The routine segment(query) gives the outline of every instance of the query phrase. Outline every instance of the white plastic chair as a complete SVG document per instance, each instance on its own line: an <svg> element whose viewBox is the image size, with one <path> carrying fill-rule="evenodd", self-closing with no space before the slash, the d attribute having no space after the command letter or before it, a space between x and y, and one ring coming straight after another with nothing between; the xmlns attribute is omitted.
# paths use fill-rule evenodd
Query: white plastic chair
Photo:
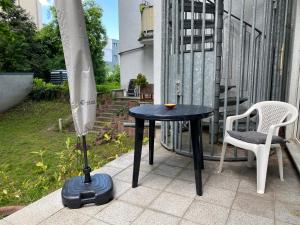
<svg viewBox="0 0 300 225"><path fill-rule="evenodd" d="M272 139L273 135L278 135L279 129L281 127L286 126L292 123L296 120L298 116L298 112L297 108L290 104L284 102L274 101L266 101L255 104L247 110L244 114L240 115L233 116L227 117L225 135L222 150L220 163L218 172L221 173L223 165L227 144L230 144L243 149L248 150L254 153L256 157L257 177L257 193L262 194L265 192L265 186L268 163L270 148L276 148L277 157L278 159L280 179L283 181L283 170L282 153L280 144L272 144ZM231 137L227 132L232 130L234 120L235 121L249 116L254 110L257 110L259 118L259 122L257 132L267 134L266 140L264 144L254 144L242 141L238 139ZM248 153L248 160L250 160L250 157Z"/></svg>

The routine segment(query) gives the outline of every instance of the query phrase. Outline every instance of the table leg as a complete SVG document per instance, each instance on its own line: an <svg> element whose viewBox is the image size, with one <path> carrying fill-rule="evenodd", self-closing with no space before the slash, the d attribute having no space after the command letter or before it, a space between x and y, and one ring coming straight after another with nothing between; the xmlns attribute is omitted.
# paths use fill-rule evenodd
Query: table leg
<svg viewBox="0 0 300 225"><path fill-rule="evenodd" d="M144 128L144 121L145 120L136 118L135 121L135 142L134 157L133 174L132 187L134 188L138 186L138 181L140 166L141 157L142 147L143 136Z"/></svg>
<svg viewBox="0 0 300 225"><path fill-rule="evenodd" d="M197 195L202 195L202 181L201 170L203 167L203 153L202 146L200 146L199 139L199 134L202 135L201 129L199 129L199 121L197 120L192 120L190 121L191 131L191 135L193 152L194 168L195 175L196 189Z"/></svg>
<svg viewBox="0 0 300 225"><path fill-rule="evenodd" d="M149 123L149 164L152 165L153 165L154 151L154 147L155 131L155 122L154 120L150 120Z"/></svg>

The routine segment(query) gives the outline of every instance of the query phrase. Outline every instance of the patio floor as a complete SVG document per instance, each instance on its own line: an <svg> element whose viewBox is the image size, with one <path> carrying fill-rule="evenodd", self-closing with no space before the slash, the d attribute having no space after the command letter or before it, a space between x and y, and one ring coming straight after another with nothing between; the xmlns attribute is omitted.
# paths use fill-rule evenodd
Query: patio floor
<svg viewBox="0 0 300 225"><path fill-rule="evenodd" d="M262 195L256 194L256 169L247 167L245 162L239 162L225 163L223 174L216 174L217 162L205 161L205 168L203 172L203 196L196 196L195 189L192 159L169 152L156 143L155 148L154 166L148 165L148 145L144 146L143 151L139 183L139 188L131 189L133 152L124 155L108 164L95 172L104 172L113 176L115 192L115 199L106 205L99 206L89 205L80 209L72 210L63 207L61 203L60 190L55 191L47 196L0 221L0 225L13 224L17 225L36 224L85 224L89 225L98 224L104 225L149 224L174 225L172 224L189 225L198 224L209 225L213 224L220 225L227 224L234 225L249 224L253 225L260 224L266 225L271 224L281 225L286 224L300 224L300 183L299 178L286 155L284 159L284 173L285 181L281 182L279 178L276 156L271 156L268 171L266 189L266 193Z"/></svg>

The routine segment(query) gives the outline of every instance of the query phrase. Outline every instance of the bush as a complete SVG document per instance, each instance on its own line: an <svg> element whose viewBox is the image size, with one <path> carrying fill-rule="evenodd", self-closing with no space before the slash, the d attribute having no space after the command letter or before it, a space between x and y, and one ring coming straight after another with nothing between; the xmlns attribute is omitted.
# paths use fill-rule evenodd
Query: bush
<svg viewBox="0 0 300 225"><path fill-rule="evenodd" d="M51 100L55 99L64 98L62 99L68 98L69 94L69 90L67 82L65 82L61 85L56 85L51 83L47 83L41 79L37 78L34 78L33 83L33 89L30 96L34 100L38 100L36 101L43 100Z"/></svg>
<svg viewBox="0 0 300 225"><path fill-rule="evenodd" d="M113 89L117 89L120 88L120 84L117 82L113 82L109 83L106 83L98 85L96 85L97 92L100 93L110 93Z"/></svg>
<svg viewBox="0 0 300 225"><path fill-rule="evenodd" d="M137 77L135 81L135 85L142 87L146 86L148 84L146 76L140 73L137 75Z"/></svg>

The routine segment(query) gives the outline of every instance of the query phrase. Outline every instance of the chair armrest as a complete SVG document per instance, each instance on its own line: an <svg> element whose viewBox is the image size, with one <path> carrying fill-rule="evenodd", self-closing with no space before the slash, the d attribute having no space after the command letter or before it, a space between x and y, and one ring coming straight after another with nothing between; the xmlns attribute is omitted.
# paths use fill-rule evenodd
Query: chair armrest
<svg viewBox="0 0 300 225"><path fill-rule="evenodd" d="M268 132L266 141L265 145L269 147L271 146L272 138L274 134L274 132L276 128L286 126L295 122L297 118L297 116L293 116L291 119L285 122L274 125L271 125Z"/></svg>
<svg viewBox="0 0 300 225"><path fill-rule="evenodd" d="M226 131L231 131L232 129L233 123L236 119L237 120L248 117L255 109L254 107L250 107L245 113L239 115L233 116L231 116L227 117L226 122Z"/></svg>

